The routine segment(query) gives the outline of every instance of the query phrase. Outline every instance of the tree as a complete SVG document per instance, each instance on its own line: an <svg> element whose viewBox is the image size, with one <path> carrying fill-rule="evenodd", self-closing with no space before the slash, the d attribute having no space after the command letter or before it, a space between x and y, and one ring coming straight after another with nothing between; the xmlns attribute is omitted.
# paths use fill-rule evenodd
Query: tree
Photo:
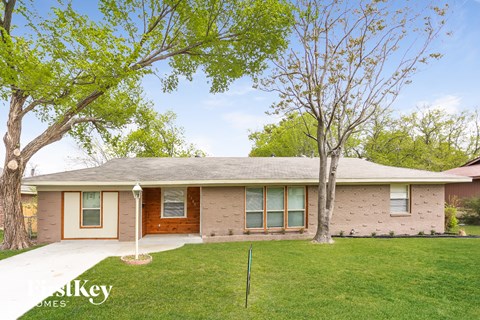
<svg viewBox="0 0 480 320"><path fill-rule="evenodd" d="M424 63L433 58L440 58L439 54L428 52L432 42L438 35L443 24L446 7L431 6L425 7L423 2L408 1L404 8L398 1L378 0L352 2L344 0L321 1L298 0L295 18L294 35L296 43L289 52L276 61L271 77L264 79L261 83L262 89L279 93L280 102L273 106L277 112L287 113L295 111L308 114L318 121L316 137L319 156L318 211L318 229L313 241L320 243L333 243L330 232L330 222L334 207L336 181L338 164L346 141L379 110L386 108L393 102L400 90L417 70L419 63Z"/></svg>
<svg viewBox="0 0 480 320"><path fill-rule="evenodd" d="M307 114L301 115L297 112L289 114L277 124L268 124L264 126L263 130L250 133L249 139L254 144L249 155L251 157L267 157L271 156L286 157L297 157L299 156L318 157L318 150L315 139L316 131L316 120ZM358 148L361 142L356 135L352 135L346 142L343 154L348 157L357 156Z"/></svg>
<svg viewBox="0 0 480 320"><path fill-rule="evenodd" d="M249 155L251 157L267 157L272 156L285 157L308 156L318 156L318 151L316 147L316 142L310 136L316 132L314 118L306 116L304 118L297 113L292 113L278 123L280 124L269 124L264 126L263 130L250 133L249 138L254 144Z"/></svg>
<svg viewBox="0 0 480 320"><path fill-rule="evenodd" d="M364 157L378 163L388 165L436 171L443 171L463 164L478 154L474 142L478 139L474 130L465 130L465 128L473 128L477 125L474 113L463 111L452 115L440 108L432 108L428 106L423 106L410 114L401 116L395 119L389 118L377 129L375 135L368 137L364 144Z"/></svg>
<svg viewBox="0 0 480 320"><path fill-rule="evenodd" d="M3 249L22 249L30 245L24 228L20 200L20 183L26 164L39 150L69 134L86 145L91 144L91 132L95 130L108 137L109 129L127 125L143 103L140 81L144 75L157 71L154 66L162 67L162 85L165 92L176 89L180 77L191 78L200 66L211 82L211 92L222 92L233 80L245 75L252 76L264 69L267 60L275 57L285 45L291 19L291 7L282 0L195 0L191 1L181 0L148 1L142 0L98 0L99 19L94 20L77 12L70 2L59 1L48 18L39 17L30 1L25 3L14 0L3 0L0 5L0 57L0 96L9 103L7 129L4 139L5 147L5 164L0 188L5 212L5 229ZM45 123L45 130L24 146L20 144L23 118L31 112ZM27 24L13 28L14 18L18 16Z"/></svg>
<svg viewBox="0 0 480 320"><path fill-rule="evenodd" d="M184 129L175 125L176 115L173 111L168 111L163 114L147 109L138 116L134 122L136 128L131 130L126 134L122 134L116 135L108 140L102 142L97 139L92 141L89 149L80 148L82 156L74 158L73 161L88 167L100 166L111 159L129 157L182 157L205 156L204 152L198 149L192 144L186 143L184 135Z"/></svg>

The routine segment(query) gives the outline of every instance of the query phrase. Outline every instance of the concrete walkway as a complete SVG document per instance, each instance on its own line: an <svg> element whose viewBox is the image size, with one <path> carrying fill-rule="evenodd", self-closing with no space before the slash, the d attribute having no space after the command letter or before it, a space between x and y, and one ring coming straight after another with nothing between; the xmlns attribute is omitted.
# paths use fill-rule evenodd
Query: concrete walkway
<svg viewBox="0 0 480 320"><path fill-rule="evenodd" d="M107 257L112 256L121 256L134 253L135 242L120 242L116 240L77 240L75 241L64 241L52 244L11 257L0 261L0 318L3 320L16 319L22 315L69 282ZM141 253L159 252L178 248L187 243L202 243L201 238L197 235L168 235L166 236L147 236L140 240L139 247ZM96 285L109 285L99 283Z"/></svg>

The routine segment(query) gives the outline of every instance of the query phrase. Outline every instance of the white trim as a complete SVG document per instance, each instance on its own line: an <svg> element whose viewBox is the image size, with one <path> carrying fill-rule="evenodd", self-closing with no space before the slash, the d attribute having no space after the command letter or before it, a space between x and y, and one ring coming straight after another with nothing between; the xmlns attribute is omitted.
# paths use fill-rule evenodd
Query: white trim
<svg viewBox="0 0 480 320"><path fill-rule="evenodd" d="M271 184L276 185L293 185L297 184L301 185L314 184L318 184L318 179L232 179L230 180L207 180L163 181L139 181L141 185L146 187L163 186L198 186L202 185L207 186L230 186L253 185L267 185ZM473 178L459 176L457 177L427 177L423 178L419 177L401 178L341 178L336 180L337 184L378 184L405 183L416 184L414 183L436 184L470 182ZM35 186L125 186L132 186L136 183L132 181L118 181L114 182L108 181L40 181L30 180L25 183Z"/></svg>
<svg viewBox="0 0 480 320"><path fill-rule="evenodd" d="M186 218L187 218L187 188L162 188L161 191L161 218L169 219ZM183 190L184 196L184 212L183 216L171 216L173 217L168 216L164 216L164 195L166 190L170 190L173 189L179 189Z"/></svg>

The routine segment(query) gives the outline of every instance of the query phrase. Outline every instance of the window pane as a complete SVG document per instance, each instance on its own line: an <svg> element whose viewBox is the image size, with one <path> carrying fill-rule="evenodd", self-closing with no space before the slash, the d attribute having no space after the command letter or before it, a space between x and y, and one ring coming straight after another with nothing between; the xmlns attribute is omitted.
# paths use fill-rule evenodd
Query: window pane
<svg viewBox="0 0 480 320"><path fill-rule="evenodd" d="M83 192L83 205L82 203L83 208L100 208L100 192Z"/></svg>
<svg viewBox="0 0 480 320"><path fill-rule="evenodd" d="M182 203L167 202L165 203L164 204L164 211L163 216L166 217L183 217L185 213L185 209L183 201Z"/></svg>
<svg viewBox="0 0 480 320"><path fill-rule="evenodd" d="M85 226L100 226L100 209L84 209L83 212L83 218L82 225Z"/></svg>
<svg viewBox="0 0 480 320"><path fill-rule="evenodd" d="M263 211L263 188L247 188L246 191L246 210L249 211L255 211L253 210Z"/></svg>
<svg viewBox="0 0 480 320"><path fill-rule="evenodd" d="M284 225L283 212L268 212L267 215L267 226L268 228L275 227L283 227Z"/></svg>
<svg viewBox="0 0 480 320"><path fill-rule="evenodd" d="M304 187L288 187L288 209L304 209L305 207L305 202Z"/></svg>
<svg viewBox="0 0 480 320"><path fill-rule="evenodd" d="M390 202L391 208L391 212L408 212L408 199L391 199Z"/></svg>
<svg viewBox="0 0 480 320"><path fill-rule="evenodd" d="M184 202L184 189L178 189L180 188L176 189L165 189L164 192L164 201L165 203L170 202Z"/></svg>
<svg viewBox="0 0 480 320"><path fill-rule="evenodd" d="M288 211L288 227L304 227L304 211Z"/></svg>
<svg viewBox="0 0 480 320"><path fill-rule="evenodd" d="M407 199L408 197L408 185L402 184L392 184L390 187L390 198L393 199Z"/></svg>
<svg viewBox="0 0 480 320"><path fill-rule="evenodd" d="M283 210L284 208L284 188L267 188L267 210Z"/></svg>
<svg viewBox="0 0 480 320"><path fill-rule="evenodd" d="M261 212L248 212L246 215L246 227L249 228L263 228L263 211Z"/></svg>

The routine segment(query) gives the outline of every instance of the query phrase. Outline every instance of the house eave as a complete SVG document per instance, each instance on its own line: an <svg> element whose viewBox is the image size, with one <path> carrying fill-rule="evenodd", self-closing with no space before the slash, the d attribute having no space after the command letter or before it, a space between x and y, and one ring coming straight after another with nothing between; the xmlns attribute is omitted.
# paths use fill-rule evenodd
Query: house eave
<svg viewBox="0 0 480 320"><path fill-rule="evenodd" d="M143 187L166 186L227 186L250 185L267 185L278 184L287 185L291 184L316 185L319 181L316 179L241 179L235 180L191 180L169 181L81 181L28 181L28 184L34 186L124 186L132 186L139 182ZM471 182L473 178L467 177L445 177L417 178L361 178L337 179L337 184L379 184L402 183L437 184Z"/></svg>

